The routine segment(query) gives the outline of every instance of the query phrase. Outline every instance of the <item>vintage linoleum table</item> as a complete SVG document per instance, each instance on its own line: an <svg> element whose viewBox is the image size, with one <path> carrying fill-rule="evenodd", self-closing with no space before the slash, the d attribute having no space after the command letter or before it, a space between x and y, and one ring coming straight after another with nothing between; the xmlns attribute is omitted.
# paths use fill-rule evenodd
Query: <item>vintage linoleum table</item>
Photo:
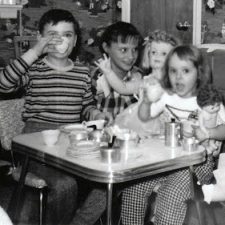
<svg viewBox="0 0 225 225"><path fill-rule="evenodd" d="M14 199L14 217L16 217L21 196L29 160L34 159L46 164L48 164L89 180L106 184L107 190L107 224L111 225L111 217L113 184L129 181L136 179L169 171L180 168L189 167L193 165L201 163L205 160L205 151L202 147L193 152L184 152L181 147L173 148L166 147L163 140L155 138L150 138L140 142L135 149L122 152L121 158L119 162L109 164L101 161L100 149L94 154L86 154L74 157L69 154L67 150L70 146L68 137L64 134L60 136L58 143L55 146L51 147L46 146L43 142L42 136L40 132L35 132L37 133L24 134L18 136L13 139L12 150L25 155L20 180L16 192L16 199Z"/></svg>

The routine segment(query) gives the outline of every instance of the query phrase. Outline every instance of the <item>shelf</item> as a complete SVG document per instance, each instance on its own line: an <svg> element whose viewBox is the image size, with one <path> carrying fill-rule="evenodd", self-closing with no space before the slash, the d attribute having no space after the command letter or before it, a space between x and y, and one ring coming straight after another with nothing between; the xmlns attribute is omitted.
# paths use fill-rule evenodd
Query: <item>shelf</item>
<svg viewBox="0 0 225 225"><path fill-rule="evenodd" d="M16 5L8 4L1 4L0 7L0 18L2 19L13 18L17 18L17 12L22 10L23 6L22 5L18 5L14 4Z"/></svg>

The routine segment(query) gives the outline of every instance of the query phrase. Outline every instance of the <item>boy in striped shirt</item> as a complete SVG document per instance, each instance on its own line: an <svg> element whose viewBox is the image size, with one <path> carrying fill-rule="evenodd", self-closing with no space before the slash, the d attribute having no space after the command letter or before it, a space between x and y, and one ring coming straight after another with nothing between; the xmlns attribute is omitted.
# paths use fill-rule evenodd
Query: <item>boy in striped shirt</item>
<svg viewBox="0 0 225 225"><path fill-rule="evenodd" d="M13 92L22 87L26 89L23 117L25 124L24 133L40 131L46 129L54 129L62 125L70 123L78 123L85 119L88 120L105 119L110 122L112 121L111 114L102 112L96 108L91 89L91 79L88 68L79 64L74 63L69 57L79 39L80 32L78 23L69 11L58 9L52 9L44 14L40 20L39 25L39 34L37 38L37 43L29 50L20 57L16 59L1 72L0 77L0 92L5 93ZM46 181L49 188L47 208L48 206L47 219L48 224L67 224L75 209L75 202L77 194L77 183L74 177L48 166L32 161L29 165L29 170Z"/></svg>
<svg viewBox="0 0 225 225"><path fill-rule="evenodd" d="M104 118L111 119L107 117L110 114L101 113L95 106L91 89L91 79L88 68L79 64L74 63L69 57L77 42L80 34L79 30L79 26L77 22L71 14L69 16L68 11L55 9L51 10L42 17L39 24L39 33L36 45L20 57L16 59L1 72L0 81L0 92L7 93L15 91L21 87L25 87L26 91L25 98L25 109L23 114L23 118L26 123L26 127L37 127L39 129L42 123L44 128L53 128L63 124L80 122L83 120ZM44 57L40 58L44 53Z"/></svg>

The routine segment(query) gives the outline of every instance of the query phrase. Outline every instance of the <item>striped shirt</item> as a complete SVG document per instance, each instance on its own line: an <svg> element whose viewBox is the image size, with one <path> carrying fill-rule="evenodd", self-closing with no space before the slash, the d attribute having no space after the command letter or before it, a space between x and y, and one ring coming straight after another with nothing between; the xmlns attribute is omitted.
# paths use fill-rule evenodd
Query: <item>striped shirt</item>
<svg viewBox="0 0 225 225"><path fill-rule="evenodd" d="M87 119L89 118L91 112L96 108L91 89L91 80L88 68L84 66L71 62L70 68L63 68L59 70L50 67L46 59L40 59L33 63L32 66L28 66L26 62L21 58L16 59L1 72L0 79L0 92L7 93L17 90L20 87L26 87L25 108L23 115L24 121L31 121L53 123L60 123L58 124L81 122L82 118Z"/></svg>
<svg viewBox="0 0 225 225"><path fill-rule="evenodd" d="M93 72L92 79L92 85L94 97L96 102L97 108L103 112L111 112L114 118L126 108L133 103L137 102L136 98L132 95L123 95L119 94L112 89L111 88L110 95L106 97L105 96L103 92L98 92L97 88L97 81L100 76L102 76L102 72L98 69ZM131 71L129 71L125 77L123 79L124 81L128 81L132 79L133 78L142 76L138 69L139 68L134 67Z"/></svg>

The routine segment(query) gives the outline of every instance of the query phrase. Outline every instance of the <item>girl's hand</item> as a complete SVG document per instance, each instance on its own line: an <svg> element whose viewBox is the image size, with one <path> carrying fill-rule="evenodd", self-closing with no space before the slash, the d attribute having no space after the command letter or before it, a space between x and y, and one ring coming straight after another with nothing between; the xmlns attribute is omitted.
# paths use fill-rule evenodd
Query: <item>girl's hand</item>
<svg viewBox="0 0 225 225"><path fill-rule="evenodd" d="M211 140L203 142L203 144L202 144L205 148L206 150L208 155L213 155L215 157L219 154L220 150L218 143L217 145L216 142L214 140Z"/></svg>
<svg viewBox="0 0 225 225"><path fill-rule="evenodd" d="M160 99L164 92L164 91L159 82L155 82L153 79L151 83L145 83L144 85L144 89L147 97L150 102L156 102Z"/></svg>
<svg viewBox="0 0 225 225"><path fill-rule="evenodd" d="M110 58L107 57L106 54L103 54L103 58L102 58L95 62L95 63L102 71L105 75L109 74L112 70L111 67Z"/></svg>

